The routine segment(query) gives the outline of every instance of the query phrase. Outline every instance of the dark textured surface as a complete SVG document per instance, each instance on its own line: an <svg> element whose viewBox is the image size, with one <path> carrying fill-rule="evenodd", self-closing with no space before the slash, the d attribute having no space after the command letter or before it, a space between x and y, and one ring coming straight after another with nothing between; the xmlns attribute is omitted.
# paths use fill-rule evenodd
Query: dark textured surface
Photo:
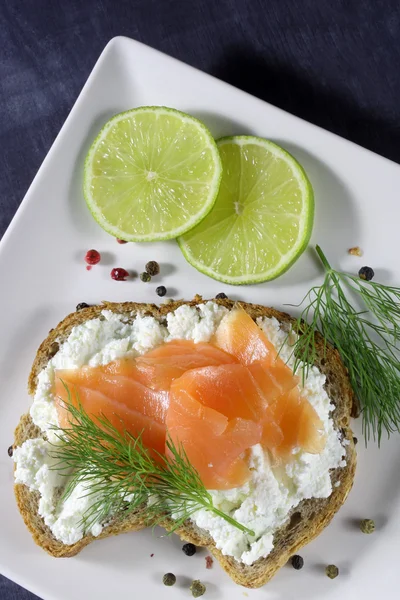
<svg viewBox="0 0 400 600"><path fill-rule="evenodd" d="M287 3L280 0L206 0L199 2L164 0L69 0L65 2L38 0L3 0L0 4L0 27L1 41L0 68L0 238L4 232L87 78L98 56L110 38L120 34L133 37L227 81L263 99L356 142L400 163L400 78L397 71L400 60L400 3L396 0L319 0L293 0ZM32 597L0 577L0 600L24 600Z"/></svg>

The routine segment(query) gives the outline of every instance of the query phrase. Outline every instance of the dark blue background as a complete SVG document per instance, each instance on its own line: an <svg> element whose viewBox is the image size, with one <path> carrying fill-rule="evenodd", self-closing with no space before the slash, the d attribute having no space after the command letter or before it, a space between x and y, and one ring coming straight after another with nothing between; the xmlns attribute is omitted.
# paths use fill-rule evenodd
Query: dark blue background
<svg viewBox="0 0 400 600"><path fill-rule="evenodd" d="M400 2L396 0L199 0L113 0L2 0L0 7L0 238L4 232L79 93L97 58L109 39L117 35L130 36L229 82L267 101L400 163ZM32 600L32 596L0 577L0 600Z"/></svg>

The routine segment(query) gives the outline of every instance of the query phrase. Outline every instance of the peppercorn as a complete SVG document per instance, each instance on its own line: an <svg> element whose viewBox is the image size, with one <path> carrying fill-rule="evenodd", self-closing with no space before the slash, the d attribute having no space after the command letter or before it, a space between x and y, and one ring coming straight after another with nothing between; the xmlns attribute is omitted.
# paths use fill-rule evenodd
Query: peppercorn
<svg viewBox="0 0 400 600"><path fill-rule="evenodd" d="M357 445L358 441L357 437L353 437L353 441L354 445Z"/></svg>
<svg viewBox="0 0 400 600"><path fill-rule="evenodd" d="M352 255L360 257L364 254L363 253L360 247L356 246L349 249L348 252L351 256Z"/></svg>
<svg viewBox="0 0 400 600"><path fill-rule="evenodd" d="M176 576L172 573L166 573L163 577L163 584L166 586L173 586L176 582Z"/></svg>
<svg viewBox="0 0 400 600"><path fill-rule="evenodd" d="M140 274L140 278L142 282L147 282L151 281L151 276L146 272L144 272Z"/></svg>
<svg viewBox="0 0 400 600"><path fill-rule="evenodd" d="M11 445L8 449L8 456L11 457L13 456L13 446Z"/></svg>
<svg viewBox="0 0 400 600"><path fill-rule="evenodd" d="M326 575L330 578L332 579L336 578L339 574L339 570L337 566L333 565L328 565L325 570Z"/></svg>
<svg viewBox="0 0 400 600"><path fill-rule="evenodd" d="M299 555L294 555L291 559L291 563L294 569L299 570L303 568L304 564L304 559Z"/></svg>
<svg viewBox="0 0 400 600"><path fill-rule="evenodd" d="M196 552L196 547L195 545L191 543L188 543L183 545L182 550L187 556L193 556Z"/></svg>
<svg viewBox="0 0 400 600"><path fill-rule="evenodd" d="M116 239L117 243L120 244L126 244L127 242L127 241L117 238Z"/></svg>
<svg viewBox="0 0 400 600"><path fill-rule="evenodd" d="M76 311L79 311L85 308L87 308L90 306L87 303L83 302L79 303L76 307Z"/></svg>
<svg viewBox="0 0 400 600"><path fill-rule="evenodd" d="M162 297L166 295L167 291L165 286L160 286L156 288L156 292L158 296Z"/></svg>
<svg viewBox="0 0 400 600"><path fill-rule="evenodd" d="M214 297L217 299L227 299L227 295L224 293L219 293Z"/></svg>
<svg viewBox="0 0 400 600"><path fill-rule="evenodd" d="M368 534L372 534L375 530L375 524L373 520L371 519L364 519L360 521L360 529L363 533Z"/></svg>
<svg viewBox="0 0 400 600"><path fill-rule="evenodd" d="M367 266L362 266L364 267L361 267L358 273L360 278L366 281L368 281L372 280L375 274L373 269L372 268Z"/></svg>
<svg viewBox="0 0 400 600"><path fill-rule="evenodd" d="M126 269L118 267L117 268L113 268L110 274L111 278L116 281L127 281L125 280L129 277L129 273Z"/></svg>
<svg viewBox="0 0 400 600"><path fill-rule="evenodd" d="M151 276L155 276L159 274L160 273L160 269L159 264L155 261L150 261L146 264L145 268L146 272Z"/></svg>
<svg viewBox="0 0 400 600"><path fill-rule="evenodd" d="M101 255L98 251L94 249L89 249L91 250L88 250L85 256L85 260L88 265L95 265L99 263L101 259Z"/></svg>
<svg viewBox="0 0 400 600"><path fill-rule="evenodd" d="M194 580L191 585L190 588L193 597L196 598L201 596L205 594L206 590L206 586L198 580Z"/></svg>

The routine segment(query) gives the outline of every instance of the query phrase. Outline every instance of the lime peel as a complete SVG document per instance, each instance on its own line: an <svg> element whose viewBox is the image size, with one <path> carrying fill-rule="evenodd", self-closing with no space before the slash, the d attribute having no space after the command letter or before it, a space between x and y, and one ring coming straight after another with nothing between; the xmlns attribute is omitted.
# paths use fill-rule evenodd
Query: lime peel
<svg viewBox="0 0 400 600"><path fill-rule="evenodd" d="M86 158L84 170L84 195L90 211L101 227L115 237L129 241L150 241L172 239L192 228L208 214L216 200L222 175L222 164L217 146L210 132L198 119L177 110L165 107L150 106L132 109L116 115L106 123L93 143Z"/></svg>
<svg viewBox="0 0 400 600"><path fill-rule="evenodd" d="M177 239L183 254L190 264L203 273L225 283L236 285L258 283L276 278L292 266L306 248L311 235L314 215L314 198L311 184L303 168L288 152L273 142L255 136L234 136L222 138L217 142L221 155L224 170L219 193L214 207L201 223Z"/></svg>

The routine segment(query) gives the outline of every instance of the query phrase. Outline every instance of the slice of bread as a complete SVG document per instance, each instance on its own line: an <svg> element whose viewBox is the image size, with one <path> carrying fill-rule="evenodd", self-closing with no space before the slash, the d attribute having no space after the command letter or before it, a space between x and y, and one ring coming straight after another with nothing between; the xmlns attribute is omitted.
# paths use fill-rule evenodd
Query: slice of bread
<svg viewBox="0 0 400 600"><path fill-rule="evenodd" d="M324 354L322 337L317 336L316 340L319 351L316 365L326 376L325 388L335 408L332 414L335 427L348 442L346 446L346 467L331 470L333 491L329 498L304 500L289 513L287 521L275 534L273 551L265 558L260 558L250 566L240 563L232 557L223 555L216 547L211 536L188 521L176 531L182 539L200 546L206 546L233 580L239 584L251 588L261 587L303 546L312 540L326 527L345 500L352 486L356 464L356 455L350 423L350 417L355 400L346 370L335 348L328 346ZM36 543L54 557L73 557L92 541L125 532L140 530L146 525L140 509L126 517L109 524L97 538L87 534L78 542L72 545L66 545L54 538L50 530L38 514L38 492L31 492L25 485L15 484L15 494L20 512ZM69 315L48 335L39 348L29 378L28 387L30 395L35 393L38 375L58 350L59 344L66 340L73 327L101 315L101 311L105 309L127 316L138 312L162 319L183 304L196 305L204 301L198 295L192 302L173 302L159 306L151 304L123 303L105 303L87 308ZM20 446L25 440L43 435L26 413L21 419L15 433L14 447ZM279 311L259 305L240 303L251 317L274 317L282 323L293 324L293 318ZM215 301L231 310L235 303L227 299ZM161 524L168 530L172 529L173 522L167 519Z"/></svg>

